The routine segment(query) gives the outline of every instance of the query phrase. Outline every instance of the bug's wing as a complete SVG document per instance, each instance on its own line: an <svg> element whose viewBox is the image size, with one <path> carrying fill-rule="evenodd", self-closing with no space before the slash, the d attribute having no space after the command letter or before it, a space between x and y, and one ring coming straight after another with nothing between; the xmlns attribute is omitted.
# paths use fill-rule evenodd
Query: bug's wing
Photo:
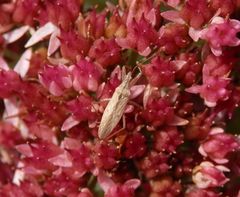
<svg viewBox="0 0 240 197"><path fill-rule="evenodd" d="M102 139L106 138L116 126L119 122L124 112L126 106L129 99L130 94L129 85L131 78L131 73L128 73L124 80L116 89L103 114L100 124L98 134L99 138Z"/></svg>
<svg viewBox="0 0 240 197"><path fill-rule="evenodd" d="M114 94L113 96L106 107L102 116L102 118L99 126L98 135L100 139L104 139L111 131L112 125L110 124L113 117L113 112L117 101L112 98L114 98Z"/></svg>
<svg viewBox="0 0 240 197"><path fill-rule="evenodd" d="M98 134L100 139L103 139L110 135L110 134L119 122L120 121L125 109L127 103L129 98L124 96L119 100L114 100L114 97L112 97L105 110L100 124Z"/></svg>

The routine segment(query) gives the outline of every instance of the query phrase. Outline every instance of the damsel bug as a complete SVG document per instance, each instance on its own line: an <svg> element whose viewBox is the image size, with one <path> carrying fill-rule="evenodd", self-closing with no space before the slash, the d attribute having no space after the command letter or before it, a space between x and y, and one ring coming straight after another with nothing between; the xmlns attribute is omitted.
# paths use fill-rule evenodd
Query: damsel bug
<svg viewBox="0 0 240 197"><path fill-rule="evenodd" d="M98 132L98 135L100 139L105 139L110 135L112 131L120 121L130 97L130 89L131 73L129 72L125 77L122 82L115 90L112 97L106 107L103 114L100 124Z"/></svg>

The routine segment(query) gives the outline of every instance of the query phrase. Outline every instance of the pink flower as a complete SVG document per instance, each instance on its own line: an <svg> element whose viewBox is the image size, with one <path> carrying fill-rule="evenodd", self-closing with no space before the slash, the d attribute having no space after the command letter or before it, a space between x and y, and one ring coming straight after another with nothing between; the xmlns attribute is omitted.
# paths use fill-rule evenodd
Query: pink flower
<svg viewBox="0 0 240 197"><path fill-rule="evenodd" d="M70 60L74 62L78 59L76 58L80 58L85 55L86 55L90 47L90 45L89 41L82 36L80 35L76 32L72 30L68 31L64 31L62 30L59 38L61 43L60 47L61 53L63 57Z"/></svg>
<svg viewBox="0 0 240 197"><path fill-rule="evenodd" d="M32 115L29 116L24 118L24 120L29 131L31 131L31 134L40 139L44 141L52 143L52 142L56 141L56 130L43 123L41 124L35 124L37 117L32 114Z"/></svg>
<svg viewBox="0 0 240 197"><path fill-rule="evenodd" d="M54 165L55 166L66 168L72 167L73 166L72 159L71 155L66 151L64 151L64 152L57 155L48 159L48 161Z"/></svg>
<svg viewBox="0 0 240 197"><path fill-rule="evenodd" d="M72 81L71 74L69 68L63 65L53 66L49 65L45 65L43 72L39 74L39 79L42 84L49 90L49 92L55 96L61 96L64 92L66 90L72 87Z"/></svg>
<svg viewBox="0 0 240 197"><path fill-rule="evenodd" d="M37 182L36 180L32 179L31 180L23 182L20 186L10 183L6 184L2 187L1 186L0 192L0 196L9 197L16 196L20 197L33 196L40 197L44 195L43 189L40 186Z"/></svg>
<svg viewBox="0 0 240 197"><path fill-rule="evenodd" d="M108 38L121 37L125 37L126 35L126 26L124 22L122 17L120 16L119 12L120 11L116 8L113 12L105 29L105 36Z"/></svg>
<svg viewBox="0 0 240 197"><path fill-rule="evenodd" d="M21 89L21 80L19 75L15 72L11 70L8 71L0 69L0 96L1 98L5 98L9 97L15 93L20 89Z"/></svg>
<svg viewBox="0 0 240 197"><path fill-rule="evenodd" d="M202 189L214 187L220 187L224 185L225 183L229 181L229 179L225 177L224 173L222 172L227 172L230 170L224 166L216 166L210 162L204 161L206 162L203 162L199 165L194 168L192 178L197 187Z"/></svg>
<svg viewBox="0 0 240 197"><path fill-rule="evenodd" d="M157 2L156 5L152 1L138 0L132 0L134 1L130 1L127 3L129 7L126 24L127 26L131 24L132 20L136 19L134 20L138 21L142 19L141 18L143 15L144 17L148 22L152 24L153 28L154 27L159 25L160 14L159 5Z"/></svg>
<svg viewBox="0 0 240 197"><path fill-rule="evenodd" d="M47 53L47 51L43 49L39 49L39 50L34 51L31 58L30 62L30 66L28 72L27 71L27 76L30 77L37 78L39 74L39 70L42 70L43 66L43 63L46 57Z"/></svg>
<svg viewBox="0 0 240 197"><path fill-rule="evenodd" d="M83 121L92 121L96 119L96 113L94 108L92 104L92 100L91 97L83 96L85 95L80 95L77 99L70 101L67 103L67 107L69 111L70 111L72 115L67 118L64 122L61 129L64 131L70 129L78 124Z"/></svg>
<svg viewBox="0 0 240 197"><path fill-rule="evenodd" d="M201 189L197 188L192 188L186 192L186 197L220 197L220 195L215 193L216 192L214 192L210 190Z"/></svg>
<svg viewBox="0 0 240 197"><path fill-rule="evenodd" d="M97 168L102 169L112 169L115 165L116 167L118 157L119 157L117 148L116 147L116 146L109 144L107 144L103 142L104 143L99 143L95 145L94 150L95 153L94 160L95 163Z"/></svg>
<svg viewBox="0 0 240 197"><path fill-rule="evenodd" d="M208 2L204 0L187 0L189 1L185 1L184 5L180 12L180 17L184 19L190 26L196 29L200 28L202 26L207 22L208 22L212 15L211 11L208 6Z"/></svg>
<svg viewBox="0 0 240 197"><path fill-rule="evenodd" d="M93 173L95 167L94 165L94 161L91 155L91 150L88 144L84 143L81 143L80 141L73 139L66 139L65 137L63 144L62 144L65 149L67 149L72 159L72 166L68 168L63 169L64 173L70 177L71 179L76 180L82 178L87 172L91 172Z"/></svg>
<svg viewBox="0 0 240 197"><path fill-rule="evenodd" d="M11 146L12 148L16 145L14 144L18 144L23 141L21 136L19 132L12 124L5 122L0 122L0 142L1 146L8 147L10 148Z"/></svg>
<svg viewBox="0 0 240 197"><path fill-rule="evenodd" d="M138 166L139 168L144 174L147 178L153 178L164 174L168 171L169 167L168 163L168 156L160 152L161 153L152 150L151 152L150 152L138 162Z"/></svg>
<svg viewBox="0 0 240 197"><path fill-rule="evenodd" d="M34 18L36 18L36 17L38 13L37 13L40 8L40 1L38 0L17 0L16 3L15 9L13 13L13 20L19 23L22 22L28 25L33 25L34 23Z"/></svg>
<svg viewBox="0 0 240 197"><path fill-rule="evenodd" d="M188 35L188 30L186 25L182 24L172 23L168 23L160 28L159 33L158 44L161 48L161 50L168 54L172 54L171 55L176 53L182 48L184 48L188 46L190 42L190 38Z"/></svg>
<svg viewBox="0 0 240 197"><path fill-rule="evenodd" d="M236 8L237 4L235 1L229 0L214 0L210 2L211 8L215 10L215 11L219 11L220 9L221 15L221 16L225 16L224 17L228 15L233 13Z"/></svg>
<svg viewBox="0 0 240 197"><path fill-rule="evenodd" d="M124 144L124 154L126 158L132 158L139 157L143 156L146 151L146 140L144 136L140 133L135 133L127 138Z"/></svg>
<svg viewBox="0 0 240 197"><path fill-rule="evenodd" d="M209 111L205 111L201 113L200 113L195 116L192 117L189 121L189 123L186 128L184 134L185 132L185 138L190 140L194 140L194 139L198 140L202 140L206 138L208 136L210 129L212 125L212 121L214 120L215 116L214 114L211 115L207 112Z"/></svg>
<svg viewBox="0 0 240 197"><path fill-rule="evenodd" d="M12 22L12 13L15 8L14 2L9 0L3 0L2 2L1 0L0 11L1 9L0 16L0 22L1 26L0 31L1 34L9 30L10 28L11 30ZM1 51L4 43L4 41L3 37L1 35L0 37L2 37L2 38L0 38L1 41L0 42L2 44L0 48Z"/></svg>
<svg viewBox="0 0 240 197"><path fill-rule="evenodd" d="M163 130L156 131L154 135L154 148L159 151L165 151L169 153L170 154L174 153L176 150L177 146L183 143L183 135L175 128L177 127L165 127L167 128L163 128Z"/></svg>
<svg viewBox="0 0 240 197"><path fill-rule="evenodd" d="M117 64L120 62L121 58L121 52L120 54L121 49L120 48L116 43L114 39L106 39L100 38L94 42L92 47L90 49L89 53L89 57L95 59L101 66L105 68L112 65Z"/></svg>
<svg viewBox="0 0 240 197"><path fill-rule="evenodd" d="M195 94L200 93L200 95L204 100L205 104L210 107L215 107L219 101L224 101L228 99L229 97L230 92L227 88L227 87L230 82L229 80L224 79L220 79L216 77L210 77L212 78L208 78L203 85L195 85L191 87L186 89L187 92L193 93Z"/></svg>
<svg viewBox="0 0 240 197"><path fill-rule="evenodd" d="M80 8L80 2L76 0L56 0L52 1L48 0L44 2L44 8L39 12L38 21L39 19L40 23L44 23L48 21L50 21L52 22L61 28L65 30L69 30L77 18L79 14Z"/></svg>
<svg viewBox="0 0 240 197"><path fill-rule="evenodd" d="M194 93L200 93L200 95L204 100L206 105L210 107L214 107L220 101L224 101L228 100L231 92L228 88L228 83L229 85L230 81L228 77L230 73L234 60L233 58L227 56L221 57L217 57L213 55L208 55L205 61L202 72L203 74L203 84L201 85L194 85L191 87L186 89L187 92Z"/></svg>
<svg viewBox="0 0 240 197"><path fill-rule="evenodd" d="M232 67L235 62L233 58L227 56L223 56L217 57L211 54L206 57L205 63L203 67L202 74L203 72L203 82L207 81L208 79L212 77L216 77L224 79L227 79L231 71Z"/></svg>
<svg viewBox="0 0 240 197"><path fill-rule="evenodd" d="M25 173L31 175L37 176L43 173L47 173L47 172L55 170L57 167L52 164L48 159L53 158L63 153L63 150L59 147L58 146L51 143L42 141L37 143L25 144L17 145L16 148L24 157L21 162L23 163L22 168L24 172Z"/></svg>
<svg viewBox="0 0 240 197"><path fill-rule="evenodd" d="M223 18L219 17L215 17L212 21L212 23L207 28L203 30L201 34L202 34L201 38L208 41L212 52L214 55L218 56L222 55L222 47L225 46L236 46L240 45L240 39L238 39L236 34L240 31L240 23L238 20L230 19L226 20Z"/></svg>
<svg viewBox="0 0 240 197"><path fill-rule="evenodd" d="M112 181L107 175L100 171L99 175L98 176L98 182L104 191L105 193L105 197L120 197L118 196L133 197L134 195L134 190L140 185L140 181L137 179L131 179L127 181L123 184L117 184Z"/></svg>
<svg viewBox="0 0 240 197"><path fill-rule="evenodd" d="M177 6L180 2L180 0L165 0L169 6L173 7L177 7Z"/></svg>
<svg viewBox="0 0 240 197"><path fill-rule="evenodd" d="M22 102L24 106L28 108L30 114L41 120L46 124L50 126L61 124L66 117L66 111L67 113L65 106L61 100L59 101L55 101L50 97L45 96L46 92L43 87L39 84L31 83L26 83L26 82L22 84L21 89L18 90L18 95ZM31 100L28 99L31 98Z"/></svg>
<svg viewBox="0 0 240 197"><path fill-rule="evenodd" d="M158 37L157 33L153 27L148 23L144 17L145 16L142 16L138 23L134 18L131 22L127 27L127 36L124 38L116 38L116 41L119 46L125 49L136 49L139 53L140 55L144 56L148 56L151 52L151 46L155 45Z"/></svg>
<svg viewBox="0 0 240 197"><path fill-rule="evenodd" d="M81 36L88 39L97 39L103 36L104 32L106 16L106 12L98 13L97 13L95 9L93 11L89 12L86 18L83 18L83 17L81 14L78 18L76 22L76 25Z"/></svg>
<svg viewBox="0 0 240 197"><path fill-rule="evenodd" d="M174 117L174 111L170 104L170 102L165 98L161 98L159 99L155 99L149 100L147 105L146 110L144 110L142 115L145 119L147 122L151 124L151 126L156 127L162 126L163 124L172 122Z"/></svg>
<svg viewBox="0 0 240 197"><path fill-rule="evenodd" d="M159 57L157 57L153 59L150 64L144 65L143 68L144 73L146 76L150 84L153 86L159 87L170 86L174 84L175 74L176 69L174 64L167 60L164 60Z"/></svg>
<svg viewBox="0 0 240 197"><path fill-rule="evenodd" d="M93 195L89 189L88 188L84 188L82 189L81 190L81 191L77 193L67 195L70 197L93 197Z"/></svg>
<svg viewBox="0 0 240 197"><path fill-rule="evenodd" d="M66 174L62 173L61 174L57 175L59 174L53 176L45 181L43 187L46 194L50 196L65 196L75 192L79 191L79 187L81 183L81 179L77 180L74 180L67 176Z"/></svg>
<svg viewBox="0 0 240 197"><path fill-rule="evenodd" d="M167 176L161 178L160 179L156 179L150 182L152 190L151 195L149 195L154 197L157 196L161 197L166 196L172 197L175 196L179 196L179 193L180 195L182 189L180 183L176 181L174 181L171 177Z"/></svg>
<svg viewBox="0 0 240 197"><path fill-rule="evenodd" d="M215 112L218 113L226 113L229 119L231 119L233 117L235 110L235 108L239 106L240 104L240 90L236 87L231 90L231 93L228 100L221 102L216 108Z"/></svg>
<svg viewBox="0 0 240 197"><path fill-rule="evenodd" d="M193 84L197 81L198 77L201 72L202 67L200 63L197 59L197 58L196 54L192 53L183 53L179 55L179 60L186 61L186 63L176 72L176 76L175 76L177 80L181 80L181 81L184 85L189 86Z"/></svg>
<svg viewBox="0 0 240 197"><path fill-rule="evenodd" d="M238 149L240 144L239 143L235 137L229 134L224 133L223 129L219 128L212 128L210 134L207 138L207 139L202 142L199 148L199 152L204 156L207 157L207 156L217 163L221 164L228 163L227 154L234 151Z"/></svg>
<svg viewBox="0 0 240 197"><path fill-rule="evenodd" d="M86 59L81 59L83 60L79 60L78 63L72 66L71 66L73 78L73 86L76 91L82 91L80 90L89 91L97 91L97 89L99 85L100 79L102 75L102 71L100 67L90 61Z"/></svg>

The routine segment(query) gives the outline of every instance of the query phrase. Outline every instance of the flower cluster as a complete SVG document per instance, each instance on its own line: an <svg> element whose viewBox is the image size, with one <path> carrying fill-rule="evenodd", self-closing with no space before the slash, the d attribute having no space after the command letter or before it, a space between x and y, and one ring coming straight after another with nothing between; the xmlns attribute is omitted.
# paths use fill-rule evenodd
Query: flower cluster
<svg viewBox="0 0 240 197"><path fill-rule="evenodd" d="M231 129L229 122L236 117L240 101L239 65L240 37L239 0L134 0L100 1L98 6L89 0L2 0L0 4L0 197L39 197L47 196L60 197L91 197L95 196L116 197L227 197L240 197L240 140L238 128Z"/></svg>

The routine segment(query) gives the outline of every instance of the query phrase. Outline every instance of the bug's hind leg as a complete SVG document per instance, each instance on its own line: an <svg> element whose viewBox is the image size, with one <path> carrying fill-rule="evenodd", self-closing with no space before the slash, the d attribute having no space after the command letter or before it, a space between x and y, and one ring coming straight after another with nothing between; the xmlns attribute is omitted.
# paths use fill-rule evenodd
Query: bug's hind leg
<svg viewBox="0 0 240 197"><path fill-rule="evenodd" d="M111 134L105 139L107 141L114 137L115 135L119 134L125 130L126 126L126 118L124 114L122 118L123 122L123 127L122 128L117 130L118 131L115 131Z"/></svg>

